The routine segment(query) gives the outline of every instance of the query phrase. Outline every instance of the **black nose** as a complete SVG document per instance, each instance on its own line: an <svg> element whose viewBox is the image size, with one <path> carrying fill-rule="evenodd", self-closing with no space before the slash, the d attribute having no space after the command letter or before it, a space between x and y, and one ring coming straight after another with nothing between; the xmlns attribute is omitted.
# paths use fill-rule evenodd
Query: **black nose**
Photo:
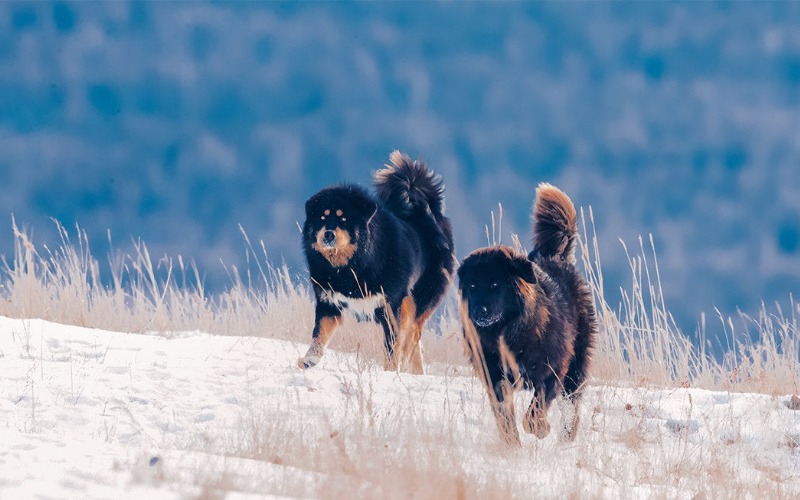
<svg viewBox="0 0 800 500"><path fill-rule="evenodd" d="M473 319L477 319L484 318L488 317L489 313L487 306L479 306L477 305L471 309L471 315Z"/></svg>
<svg viewBox="0 0 800 500"><path fill-rule="evenodd" d="M330 244L334 242L336 238L334 231L330 230L326 230L323 235L323 243L328 244Z"/></svg>

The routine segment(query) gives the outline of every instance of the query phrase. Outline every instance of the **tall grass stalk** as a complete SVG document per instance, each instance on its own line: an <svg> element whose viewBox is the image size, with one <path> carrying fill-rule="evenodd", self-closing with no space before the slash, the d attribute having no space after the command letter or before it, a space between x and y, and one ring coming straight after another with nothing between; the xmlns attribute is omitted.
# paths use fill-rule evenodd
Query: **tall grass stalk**
<svg viewBox="0 0 800 500"><path fill-rule="evenodd" d="M593 212L590 207L588 219L581 209L581 233L578 246L584 271L595 296L600 332L592 372L596 379L613 384L631 384L635 386L690 386L709 389L762 392L776 394L797 393L800 370L800 341L797 316L798 306L791 299L791 311L786 315L779 306L771 313L763 303L756 320L741 312L737 318L725 317L718 312L724 337L729 346L722 358L715 357L707 349L710 345L703 320L696 344L678 328L665 302L655 245L651 235L647 244L639 237L637 252L632 254L625 243L620 240L629 265L630 288L621 288L621 303L613 309L606 298L598 239L596 235ZM756 330L753 336L749 329Z"/></svg>
<svg viewBox="0 0 800 500"><path fill-rule="evenodd" d="M153 258L144 242L134 241L132 253L112 251L109 257L110 278L101 281L99 262L91 255L88 235L77 226L72 233L56 221L58 244L54 249L34 243L29 232L19 228L13 218L14 252L10 261L4 256L0 268L0 315L19 318L40 318L56 322L103 329L170 336L193 330L222 335L263 336L307 343L313 321L313 300L307 286L285 266L271 265L265 242L254 243L240 227L245 244L245 269L223 265L230 282L224 290L211 294L205 288L198 267L180 256ZM595 296L601 331L591 370L596 382L626 386L683 386L780 394L797 393L800 370L800 340L798 336L798 305L791 299L790 310L762 308L753 318L741 312L737 318L719 317L720 336L728 346L722 358L710 355L704 326L699 333L700 342L694 343L677 327L664 298L654 239L640 239L633 251L622 241L629 268L629 285L621 290L622 301L615 307L608 302L592 209L586 217L582 210L579 249L583 269ZM427 362L444 366L444 370L462 370L466 367L455 300L451 295L438 315L428 323L428 333L423 336ZM363 353L366 359L381 363L380 336L376 327L347 323L330 347ZM492 218L491 242L500 242L502 222ZM519 239L512 236L513 245L520 247Z"/></svg>

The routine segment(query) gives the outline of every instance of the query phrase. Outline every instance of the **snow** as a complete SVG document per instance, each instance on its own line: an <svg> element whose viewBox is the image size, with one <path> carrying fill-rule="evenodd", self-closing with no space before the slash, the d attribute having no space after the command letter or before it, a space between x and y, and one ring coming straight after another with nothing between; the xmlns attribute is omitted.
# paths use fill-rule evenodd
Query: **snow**
<svg viewBox="0 0 800 500"><path fill-rule="evenodd" d="M470 497L482 496L474 487L486 486L495 496L534 491L545 497L572 491L580 496L663 496L691 499L696 493L777 494L789 497L800 494L800 412L787 408L788 396L718 392L689 388L616 387L592 384L581 405L581 427L574 443L563 443L555 432L542 441L523 433L521 450L508 450L500 442L482 387L464 366L428 366L430 375L418 376L383 371L377 362L358 354L329 351L319 366L303 372L295 364L307 345L271 338L215 336L197 332L174 332L169 337L104 331L35 320L0 319L0 498L174 498L225 495L229 498L379 496L431 496L453 478ZM517 394L517 421L531 394ZM555 430L562 408L556 405L549 414Z"/></svg>

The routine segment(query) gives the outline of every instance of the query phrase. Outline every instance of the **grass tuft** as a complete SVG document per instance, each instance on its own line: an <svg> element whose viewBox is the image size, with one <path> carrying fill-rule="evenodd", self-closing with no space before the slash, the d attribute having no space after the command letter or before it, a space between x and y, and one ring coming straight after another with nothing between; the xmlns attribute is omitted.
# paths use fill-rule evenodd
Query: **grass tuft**
<svg viewBox="0 0 800 500"><path fill-rule="evenodd" d="M53 249L35 244L29 232L19 228L13 218L14 253L10 261L4 256L0 268L0 315L15 318L39 318L60 323L118 331L156 334L168 337L198 330L219 335L254 336L308 342L313 321L313 299L307 285L285 265L271 265L264 241L254 244L240 226L245 245L246 269L225 266L230 283L223 291L211 295L205 290L198 267L180 256L153 258L144 242L134 241L131 253L112 252L108 259L111 278L101 281L99 263L91 253L88 235L77 226L72 233L55 221L60 244ZM654 240L640 238L634 252L621 242L629 264L630 286L621 290L622 302L614 307L607 301L593 212L586 217L582 210L579 250L584 271L595 296L600 328L599 342L593 360L592 374L595 382L623 386L686 387L781 394L799 393L800 339L798 335L798 306L792 299L790 309L769 311L764 305L754 318L741 312L737 319L719 316L720 336L727 345L723 357L712 356L704 326L697 344L679 330L665 303ZM437 315L428 324L423 340L426 361L431 364L432 373L463 372L466 366L455 297L452 291ZM358 353L364 363L382 363L381 337L376 326L348 321L334 339L331 348ZM503 227L492 218L491 241L499 241L498 227Z"/></svg>

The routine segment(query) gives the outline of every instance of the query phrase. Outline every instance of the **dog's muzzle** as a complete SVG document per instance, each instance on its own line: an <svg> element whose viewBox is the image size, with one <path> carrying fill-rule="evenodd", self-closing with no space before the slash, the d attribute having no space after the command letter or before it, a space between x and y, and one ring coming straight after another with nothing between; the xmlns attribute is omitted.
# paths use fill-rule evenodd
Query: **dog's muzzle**
<svg viewBox="0 0 800 500"><path fill-rule="evenodd" d="M479 306L470 310L470 316L473 322L479 327L483 328L488 327L500 321L501 317L501 314L490 314L486 306Z"/></svg>
<svg viewBox="0 0 800 500"><path fill-rule="evenodd" d="M326 230L323 234L322 239L323 244L327 247L331 247L335 246L336 240L336 235L334 231L330 230Z"/></svg>

